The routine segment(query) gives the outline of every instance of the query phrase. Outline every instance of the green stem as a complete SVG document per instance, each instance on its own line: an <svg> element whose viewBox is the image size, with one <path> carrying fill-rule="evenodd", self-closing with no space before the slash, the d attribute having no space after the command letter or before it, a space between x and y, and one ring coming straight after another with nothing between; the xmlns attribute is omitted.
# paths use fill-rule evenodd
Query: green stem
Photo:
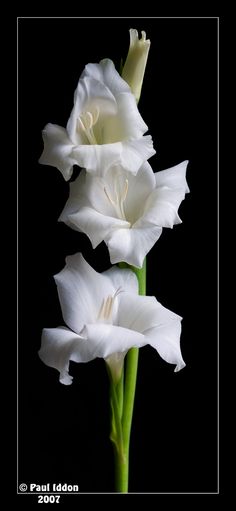
<svg viewBox="0 0 236 511"><path fill-rule="evenodd" d="M111 429L110 438L112 442L116 445L117 450L123 454L123 435L121 419L122 412L121 409L121 404L118 397L117 390L117 384L114 383L110 369L110 368L107 364L107 370L110 382L110 395L111 413L112 411L111 420ZM123 405L122 408L123 410Z"/></svg>
<svg viewBox="0 0 236 511"><path fill-rule="evenodd" d="M122 424L121 418L123 410L123 371L120 381L116 384L112 381L112 376L108 367L108 372L110 379L110 397L112 416L112 420L111 433L110 438L113 443L114 448L115 464L115 484L117 491L124 493L127 492L127 488L128 474L127 475L128 466L126 462L126 457L124 451Z"/></svg>
<svg viewBox="0 0 236 511"><path fill-rule="evenodd" d="M123 448L122 450L124 455L120 458L119 452L115 459L116 467L116 490L123 493L128 492L129 464L129 454L130 438L132 422L134 404L136 385L139 352L138 348L132 348L128 353L126 357L125 387L124 392L123 413L122 418ZM130 266L124 263L120 263L119 267L132 269L135 273L138 279L139 285L139 295L146 295L146 259L142 268L140 269Z"/></svg>
<svg viewBox="0 0 236 511"><path fill-rule="evenodd" d="M124 378L124 369L122 369L122 372L121 377L119 381L116 386L116 391L118 406L120 419L122 420L123 410L123 402Z"/></svg>
<svg viewBox="0 0 236 511"><path fill-rule="evenodd" d="M128 461L126 457L126 455L122 456L121 456L117 450L115 450L115 487L117 492L123 493L127 493L128 491L128 475L129 466Z"/></svg>

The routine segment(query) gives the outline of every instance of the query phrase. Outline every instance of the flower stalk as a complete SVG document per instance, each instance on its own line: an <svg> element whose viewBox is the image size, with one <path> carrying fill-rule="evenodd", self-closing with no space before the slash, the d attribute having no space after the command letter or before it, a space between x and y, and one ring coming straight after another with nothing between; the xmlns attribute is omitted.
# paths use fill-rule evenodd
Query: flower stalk
<svg viewBox="0 0 236 511"><path fill-rule="evenodd" d="M115 386L111 380L111 392L112 422L112 428L111 439L115 444L115 483L117 492L128 493L129 473L129 455L130 439L133 413L136 387L138 364L139 352L139 348L131 348L127 354L125 368L125 378L123 383L123 371L119 383ZM139 295L146 295L146 258L141 269L130 266L125 263L120 263L120 268L130 268L137 275L139 286ZM114 441L114 438L119 438L121 442L121 446ZM121 402L122 404L122 413L118 413L118 405L121 412ZM114 426L116 432L114 436Z"/></svg>

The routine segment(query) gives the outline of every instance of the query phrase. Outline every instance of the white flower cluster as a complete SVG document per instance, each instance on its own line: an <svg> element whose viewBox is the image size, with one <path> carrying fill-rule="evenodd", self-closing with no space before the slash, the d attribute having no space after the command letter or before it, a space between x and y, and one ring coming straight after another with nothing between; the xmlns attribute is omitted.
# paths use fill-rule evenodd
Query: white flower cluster
<svg viewBox="0 0 236 511"><path fill-rule="evenodd" d="M106 58L98 64L87 64L80 78L74 97L74 105L66 128L48 123L43 131L44 149L39 163L57 167L66 181L71 178L74 164L82 169L77 179L70 184L70 195L59 219L75 230L86 233L95 249L103 240L108 247L111 263L125 262L138 268L142 267L146 255L161 235L162 229L181 222L178 213L179 206L188 191L186 176L187 160L165 171L154 173L147 160L155 153L151 136L145 134L148 129L140 114L137 105L141 90L150 44L144 31L140 40L136 30L130 30L130 47L121 77L112 61ZM139 296L137 279L132 270L114 267L102 274L95 272L79 253L67 258L65 269L55 276L64 320L68 326L44 330L39 355L46 364L59 370L61 383L70 384L72 379L69 373L69 361L86 362L97 357L103 357L110 365L115 380L119 377L125 355L132 346L140 347L150 343L165 361L176 365L176 371L184 366L180 348L181 318L159 304L154 297Z"/></svg>

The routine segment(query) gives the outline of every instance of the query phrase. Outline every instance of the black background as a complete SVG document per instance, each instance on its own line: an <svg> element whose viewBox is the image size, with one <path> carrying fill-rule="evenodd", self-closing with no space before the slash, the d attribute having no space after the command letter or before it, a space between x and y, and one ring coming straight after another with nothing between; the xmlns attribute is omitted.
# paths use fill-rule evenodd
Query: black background
<svg viewBox="0 0 236 511"><path fill-rule="evenodd" d="M157 154L149 160L155 172L189 159L187 178L191 192L178 210L183 222L172 230L166 229L148 256L147 294L156 296L161 303L183 317L181 346L186 368L176 375L172 366L162 361L153 349L146 347L141 350L134 412L130 460L130 492L217 492L217 316L216 312L217 236L217 20L200 18L136 19L22 19L18 20L19 64L19 366L19 483L65 482L79 485L81 492L113 492L113 454L109 439L109 421L108 382L103 360L96 360L88 364L71 364L71 373L75 377L71 387L60 385L56 371L44 365L37 356L42 328L63 324L53 275L63 268L66 255L81 251L89 263L98 271L106 270L110 265L107 249L103 243L94 251L85 235L77 233L57 221L68 195L69 186L56 168L39 165L38 160L43 148L41 131L47 122L65 126L72 108L74 91L85 64L110 57L118 68L121 57L125 58L129 44L129 27L145 30L152 43L139 108L152 136Z"/></svg>

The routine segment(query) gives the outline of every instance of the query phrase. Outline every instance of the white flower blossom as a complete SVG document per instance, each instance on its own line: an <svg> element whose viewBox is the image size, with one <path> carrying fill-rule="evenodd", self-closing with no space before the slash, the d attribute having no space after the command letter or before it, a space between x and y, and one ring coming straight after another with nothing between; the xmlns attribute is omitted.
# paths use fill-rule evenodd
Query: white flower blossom
<svg viewBox="0 0 236 511"><path fill-rule="evenodd" d="M104 177L98 177L92 176L83 171L75 181L70 184L70 196L59 218L73 229L81 231L87 234L94 248L103 241L107 244L110 255L111 262L115 263L123 261L138 267L142 267L144 258L161 235L163 227L170 227L181 222L177 211L181 202L189 190L186 181L186 168L189 161L185 161L178 165L154 174L148 162L143 165L135 177L131 174L118 166L110 168Z"/></svg>
<svg viewBox="0 0 236 511"><path fill-rule="evenodd" d="M93 173L100 171L104 174L108 168L115 164L120 164L126 169L135 174L143 163L155 153L150 135L143 136L148 129L139 112L133 95L129 87L116 70L112 61L104 58L99 64L87 64L81 76L74 97L74 106L67 124L66 128L53 124L47 124L43 131L44 149L39 162L43 164L55 166L60 170L66 180L70 180L73 170L73 165L78 165Z"/></svg>
<svg viewBox="0 0 236 511"><path fill-rule="evenodd" d="M174 371L178 371L185 366L180 349L181 317L162 306L154 297L138 296L138 285L137 278L131 270L124 270L114 267L101 274L97 273L84 259L80 253L67 257L65 268L55 276L63 317L67 327L62 326L43 330L41 347L39 353L41 360L47 365L56 369L60 372L60 382L68 385L72 383L72 378L69 374L69 362L87 362L98 357L105 359L109 365L114 381L118 380L122 369L124 356L131 347L141 347L149 344L154 347L162 358L169 363L177 365Z"/></svg>

